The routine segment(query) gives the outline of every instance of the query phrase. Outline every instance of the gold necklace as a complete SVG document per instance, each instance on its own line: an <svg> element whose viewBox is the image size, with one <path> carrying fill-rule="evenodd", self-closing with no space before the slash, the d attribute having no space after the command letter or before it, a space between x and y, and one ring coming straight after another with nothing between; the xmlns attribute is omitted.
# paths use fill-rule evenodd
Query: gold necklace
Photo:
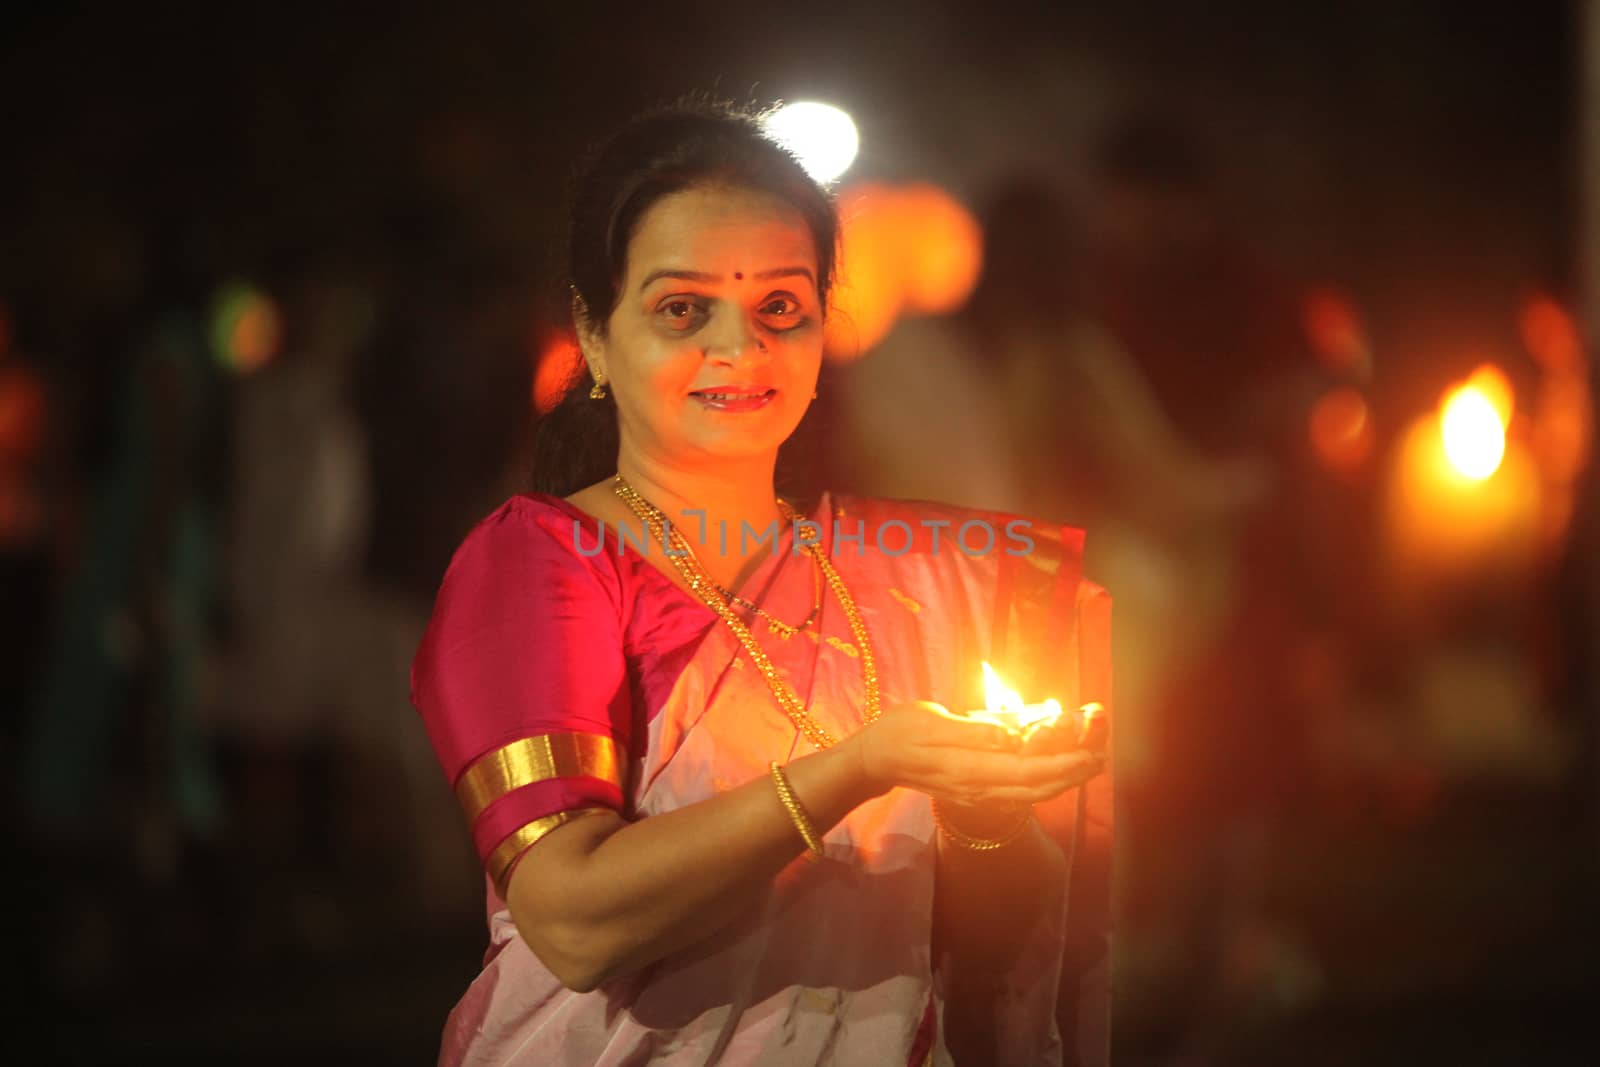
<svg viewBox="0 0 1600 1067"><path fill-rule="evenodd" d="M783 678L747 626L715 592L716 584L699 564L686 541L660 510L632 488L619 472L614 479L614 490L644 522L658 543L671 545L670 560L694 593L726 623L766 681L786 717L819 749L830 747L838 741L812 717L790 684ZM863 678L863 724L875 720L881 712L878 674L866 628L851 594L817 542L803 543L842 607L859 651ZM786 521L793 524L800 518L788 504L779 497L775 500Z"/></svg>
<svg viewBox="0 0 1600 1067"><path fill-rule="evenodd" d="M822 604L823 590L823 581L820 568L816 567L813 560L812 570L814 581L814 591L813 606L807 617L798 624L793 625L785 623L773 616L758 605L732 592L719 584L713 583L715 589L727 601L735 603L758 615L766 621L768 627L780 640L788 640L800 632L807 631L819 616Z"/></svg>
<svg viewBox="0 0 1600 1067"><path fill-rule="evenodd" d="M819 616L823 597L823 580L821 568L815 564L815 558L811 556L814 590L813 606L809 615L801 623L794 625L784 623L754 603L736 594L710 579L709 574L687 541L683 538L683 545L695 565L725 602L734 602L764 619L769 629L780 639L788 640L800 632L807 630ZM624 485L662 522L667 526L671 525L664 515L623 481Z"/></svg>

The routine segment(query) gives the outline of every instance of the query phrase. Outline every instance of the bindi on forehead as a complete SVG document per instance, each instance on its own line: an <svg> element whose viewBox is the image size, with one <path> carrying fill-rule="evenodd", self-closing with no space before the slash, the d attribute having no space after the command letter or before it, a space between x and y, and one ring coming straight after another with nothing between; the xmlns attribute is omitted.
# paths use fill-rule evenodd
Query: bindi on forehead
<svg viewBox="0 0 1600 1067"><path fill-rule="evenodd" d="M736 271L732 274L735 280L743 280L745 274L741 271Z"/></svg>

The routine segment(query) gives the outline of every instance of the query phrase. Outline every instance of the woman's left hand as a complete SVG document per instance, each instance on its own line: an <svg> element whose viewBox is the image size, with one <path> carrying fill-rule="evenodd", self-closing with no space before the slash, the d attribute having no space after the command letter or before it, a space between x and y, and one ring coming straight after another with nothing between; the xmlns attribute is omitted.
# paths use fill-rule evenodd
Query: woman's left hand
<svg viewBox="0 0 1600 1067"><path fill-rule="evenodd" d="M1108 769L1109 757L1103 748L1084 748L1079 741L1080 728L1076 722L1063 719L1025 731L1020 753L1024 757L1070 757L1052 779L1038 784L1041 791L1049 793L1034 803L1043 803L1084 784ZM1001 832L1014 823L1021 805L952 796L940 796L941 804L963 829L977 836L986 836L985 829Z"/></svg>
<svg viewBox="0 0 1600 1067"><path fill-rule="evenodd" d="M1104 772L1108 766L1108 758L1104 752L1072 747L1070 743L1062 744L1062 738L1071 736L1064 728L1048 727L1029 734L1022 755L1059 759L1062 767L1050 780L1036 783L1040 796L1034 803L1044 803L1086 783ZM980 837L1002 831L1015 823L1016 814L1023 805L1015 802L974 801L969 797L948 795L936 797L964 831Z"/></svg>

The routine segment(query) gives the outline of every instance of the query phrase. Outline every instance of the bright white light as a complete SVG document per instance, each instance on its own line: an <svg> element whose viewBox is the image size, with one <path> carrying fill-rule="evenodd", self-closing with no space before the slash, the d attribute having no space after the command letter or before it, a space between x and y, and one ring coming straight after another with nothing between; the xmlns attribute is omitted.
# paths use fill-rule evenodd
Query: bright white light
<svg viewBox="0 0 1600 1067"><path fill-rule="evenodd" d="M1505 452L1505 427L1497 410L1487 395L1476 385L1467 385L1456 390L1445 402L1441 423L1444 447L1448 459L1460 474L1472 480L1486 479L1499 468Z"/></svg>
<svg viewBox="0 0 1600 1067"><path fill-rule="evenodd" d="M819 182L830 182L846 171L856 156L859 146L859 137L855 124L848 114L833 106L816 102L796 102L779 107L766 119L766 127L770 135L794 153L811 176Z"/></svg>

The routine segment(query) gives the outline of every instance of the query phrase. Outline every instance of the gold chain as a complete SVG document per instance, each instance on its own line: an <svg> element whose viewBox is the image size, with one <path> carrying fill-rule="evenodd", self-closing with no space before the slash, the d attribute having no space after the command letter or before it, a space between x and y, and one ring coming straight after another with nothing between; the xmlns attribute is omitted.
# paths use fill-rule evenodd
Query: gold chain
<svg viewBox="0 0 1600 1067"><path fill-rule="evenodd" d="M996 838L978 838L958 829L949 822L938 799L933 799L932 812L936 827L952 842L964 848L975 851L991 851L1004 847L1019 838L1028 828L1033 819L1032 805L1024 805L1018 822Z"/></svg>
<svg viewBox="0 0 1600 1067"><path fill-rule="evenodd" d="M747 626L715 592L715 584L697 560L685 540L663 513L635 490L619 472L614 481L614 490L646 524L657 543L673 546L668 557L692 591L726 623L764 678L785 715L819 750L832 746L837 740L811 716L791 685L783 678ZM879 678L865 624L849 591L818 543L806 542L805 547L841 605L860 653L863 681L863 724L875 720L880 714ZM775 500L786 521L794 524L800 518L783 499Z"/></svg>
<svg viewBox="0 0 1600 1067"><path fill-rule="evenodd" d="M808 630L819 617L822 605L823 591L823 581L820 568L814 565L811 567L814 589L813 606L807 617L799 623L793 625L785 623L773 616L758 605L734 593L719 585L715 586L718 592L731 602L736 603L758 615L766 621L769 629L780 639L787 640L799 633Z"/></svg>
<svg viewBox="0 0 1600 1067"><path fill-rule="evenodd" d="M763 618L772 632L780 639L787 640L810 627L820 615L823 593L823 581L821 568L815 565L814 557L812 566L814 593L813 606L809 615L799 624L792 625L783 622L752 602L736 594L712 580L686 539L684 543L690 558L711 583L716 592L729 602L735 602ZM648 501L644 501L647 507L654 508ZM655 509L657 516L661 517L659 509Z"/></svg>

